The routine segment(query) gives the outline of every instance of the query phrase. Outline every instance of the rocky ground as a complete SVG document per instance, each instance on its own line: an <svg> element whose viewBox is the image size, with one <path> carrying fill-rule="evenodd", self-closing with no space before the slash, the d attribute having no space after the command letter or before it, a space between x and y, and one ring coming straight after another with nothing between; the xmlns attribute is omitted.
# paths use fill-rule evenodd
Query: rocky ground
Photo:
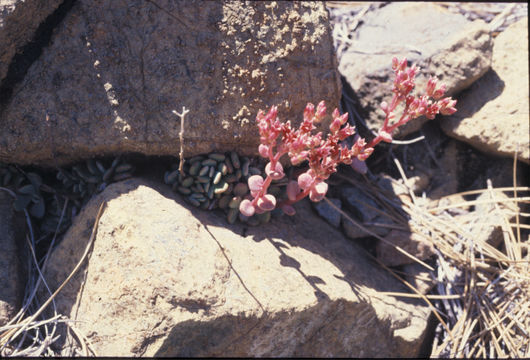
<svg viewBox="0 0 530 360"><path fill-rule="evenodd" d="M128 7L106 0L96 6L82 0L43 5L14 1L0 7L0 42L7 50L0 58L0 246L0 355L233 356L411 357L422 356L463 357L529 357L527 308L530 304L528 202L530 154L527 5L502 3L373 3L335 2L298 4L278 2L256 3L242 11L232 4L210 3L197 19L195 5L185 8L171 2L133 2ZM330 188L324 202L298 202L294 218L274 212L271 217L238 218L236 201L249 191L243 185L252 173L264 170L256 156L259 142L253 119L258 109L278 103L281 116L300 122L304 102L324 99L346 112L362 137L371 138L384 119L378 104L389 100L392 81L390 62L393 57L405 57L422 68L416 86L421 90L430 74L440 78L457 102L458 113L429 120L419 117L400 130L392 144L378 145L363 175L344 165L329 180ZM190 107L183 143L188 180L178 177L179 121L171 110Z"/></svg>

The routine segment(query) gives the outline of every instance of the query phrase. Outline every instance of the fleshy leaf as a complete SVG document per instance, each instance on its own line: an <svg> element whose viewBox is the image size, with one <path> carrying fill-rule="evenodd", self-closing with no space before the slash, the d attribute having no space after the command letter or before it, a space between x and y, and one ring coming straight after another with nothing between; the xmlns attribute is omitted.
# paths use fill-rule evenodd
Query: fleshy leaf
<svg viewBox="0 0 530 360"><path fill-rule="evenodd" d="M41 218L44 216L45 212L45 208L44 201L42 200L30 206L30 214L35 217L37 218Z"/></svg>
<svg viewBox="0 0 530 360"><path fill-rule="evenodd" d="M270 211L274 209L276 205L276 201L275 197L271 194L265 194L257 200L257 204L260 209L266 211Z"/></svg>
<svg viewBox="0 0 530 360"><path fill-rule="evenodd" d="M297 181L291 180L288 184L286 190L289 200L294 201L296 200L296 197L300 191L300 188Z"/></svg>
<svg viewBox="0 0 530 360"><path fill-rule="evenodd" d="M294 207L288 204L285 204L281 206L282 211L287 215L292 216L296 213Z"/></svg>
<svg viewBox="0 0 530 360"><path fill-rule="evenodd" d="M247 199L242 200L239 207L241 213L246 216L250 217L250 216L254 215L255 211L255 209L251 202Z"/></svg>
<svg viewBox="0 0 530 360"><path fill-rule="evenodd" d="M31 201L31 197L32 196L20 194L22 195L17 195L17 196L14 202L13 201L13 206L16 211L21 211L27 207L27 206Z"/></svg>
<svg viewBox="0 0 530 360"><path fill-rule="evenodd" d="M317 183L319 184L314 185L309 194L309 196L310 200L316 202L321 201L324 197L328 189L328 185L324 182Z"/></svg>
<svg viewBox="0 0 530 360"><path fill-rule="evenodd" d="M261 191L263 184L264 180L263 179L260 175L252 175L248 180L249 189L252 191L257 192Z"/></svg>
<svg viewBox="0 0 530 360"><path fill-rule="evenodd" d="M298 178L298 184L301 189L304 190L308 189L312 185L313 181L313 177L307 173L302 173Z"/></svg>
<svg viewBox="0 0 530 360"><path fill-rule="evenodd" d="M274 180L276 180L280 179L284 177L284 174L283 167L279 161L277 161L274 170L271 170L271 162L268 163L265 168L265 173L269 176Z"/></svg>

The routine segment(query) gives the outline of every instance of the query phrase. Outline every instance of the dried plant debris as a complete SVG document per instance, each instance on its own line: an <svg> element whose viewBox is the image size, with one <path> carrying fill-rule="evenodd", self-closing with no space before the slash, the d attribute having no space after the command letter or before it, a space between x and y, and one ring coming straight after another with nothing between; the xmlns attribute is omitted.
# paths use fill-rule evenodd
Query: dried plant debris
<svg viewBox="0 0 530 360"><path fill-rule="evenodd" d="M445 298L437 302L438 311L444 316L450 331L438 326L432 353L432 357L463 357L467 358L514 357L528 358L530 353L530 264L529 239L522 236L522 231L529 228L519 222L519 217L528 215L517 210L515 223L513 219L513 203L530 203L530 196L517 196L517 192L528 194L528 188L520 187L512 189L511 197L502 194L499 189L487 189L467 192L466 195L482 193L481 197L467 203L476 207L485 202L495 210L498 221L492 226L502 226L502 240L500 244L490 243L482 234L470 233L467 227L459 222L445 209L431 209L432 214L426 215L424 221L431 217L430 226L434 242L437 248L436 291ZM469 222L477 223L489 221L481 212L475 211L467 215L476 214L477 219L470 219Z"/></svg>

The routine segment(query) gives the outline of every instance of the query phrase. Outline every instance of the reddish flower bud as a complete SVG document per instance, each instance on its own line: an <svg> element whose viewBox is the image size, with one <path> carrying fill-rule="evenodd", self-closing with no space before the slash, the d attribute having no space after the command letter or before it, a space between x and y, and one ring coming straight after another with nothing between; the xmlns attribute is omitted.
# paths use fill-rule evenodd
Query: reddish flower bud
<svg viewBox="0 0 530 360"><path fill-rule="evenodd" d="M426 87L426 93L427 95L432 97L436 89L437 81L437 79L431 76L428 81Z"/></svg>
<svg viewBox="0 0 530 360"><path fill-rule="evenodd" d="M301 151L299 154L293 155L290 154L290 157L292 165L296 165L295 166L301 163L306 160L307 160L308 151Z"/></svg>
<svg viewBox="0 0 530 360"><path fill-rule="evenodd" d="M303 117L304 121L312 121L313 118L315 113L314 105L312 103L308 103L304 111Z"/></svg>
<svg viewBox="0 0 530 360"><path fill-rule="evenodd" d="M444 84L442 84L439 89L435 90L433 94L432 93L432 97L436 100L440 99L444 94L446 90L446 85Z"/></svg>
<svg viewBox="0 0 530 360"><path fill-rule="evenodd" d="M315 118L315 122L320 123L326 114L326 110L325 101L321 101L317 106L317 108Z"/></svg>
<svg viewBox="0 0 530 360"><path fill-rule="evenodd" d="M439 101L440 107L440 113L444 115L450 115L454 114L457 110L455 107L457 100L454 100L449 97L447 97Z"/></svg>
<svg viewBox="0 0 530 360"><path fill-rule="evenodd" d="M352 147L351 151L352 149L353 156L357 156L363 149L366 145L365 139L359 137Z"/></svg>
<svg viewBox="0 0 530 360"><path fill-rule="evenodd" d="M438 103L436 103L431 105L426 109L425 116L429 119L433 120L440 110L440 105L439 107Z"/></svg>
<svg viewBox="0 0 530 360"><path fill-rule="evenodd" d="M260 144L258 148L259 153L262 157L267 158L269 157L269 146L262 144Z"/></svg>
<svg viewBox="0 0 530 360"><path fill-rule="evenodd" d="M358 155L357 154L357 158L361 161L364 161L373 153L374 149L372 148L365 148L362 153Z"/></svg>
<svg viewBox="0 0 530 360"><path fill-rule="evenodd" d="M399 61L395 56L392 60L392 68L394 71L398 70L399 65Z"/></svg>
<svg viewBox="0 0 530 360"><path fill-rule="evenodd" d="M349 124L344 127L345 128L340 129L339 133L338 134L339 140L341 141L354 134L355 132L355 128L349 125Z"/></svg>
<svg viewBox="0 0 530 360"><path fill-rule="evenodd" d="M340 117L335 117L337 118L334 118L330 125L330 129L331 133L335 133L339 130L341 126Z"/></svg>
<svg viewBox="0 0 530 360"><path fill-rule="evenodd" d="M386 101L382 101L384 102L381 102L380 107L386 115L389 111L389 107L387 102Z"/></svg>

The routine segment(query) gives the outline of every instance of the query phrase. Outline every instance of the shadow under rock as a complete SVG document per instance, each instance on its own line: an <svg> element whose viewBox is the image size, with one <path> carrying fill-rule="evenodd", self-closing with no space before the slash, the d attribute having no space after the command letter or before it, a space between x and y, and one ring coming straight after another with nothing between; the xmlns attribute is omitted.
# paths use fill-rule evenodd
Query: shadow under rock
<svg viewBox="0 0 530 360"><path fill-rule="evenodd" d="M406 298L391 298L385 295L378 296L375 292L409 292L404 286L368 257L364 249L349 240L338 230L314 213L307 199L294 205L297 212L294 216L272 216L270 223L254 227L239 223L229 225L224 216L220 216L220 211L206 212L189 205L178 195L171 192L168 186L157 187L162 195L171 198L191 211L208 231L223 251L230 250L231 245L216 237L215 227L225 228L246 240L258 242L268 241L277 252L277 258L266 259L270 263L278 262L281 266L294 269L299 276L312 288L317 303L304 311L298 310L287 316L310 316L315 310L310 308L323 306L332 303L334 308L341 302L341 312L335 316L347 316L351 312L352 321L359 324L350 324L350 330L356 326L366 329L364 324L375 320L382 322L388 321L394 323L394 319L381 320L371 300L371 296L376 296L378 301L399 312L411 313L410 305L425 306L421 299ZM230 266L245 288L261 307L264 312L256 324L230 344L246 342L256 338L276 321L281 321L282 313L269 313L267 303L252 291L245 283L245 276L240 275L235 259L230 259ZM324 273L308 264L306 256L297 257L302 252L309 252L321 260L325 267L330 265ZM336 280L344 282L351 291L352 296L348 299L344 298L337 298L337 293L330 292L330 286L339 286ZM213 349L211 353L205 353L202 348L197 354L212 356L230 354L236 356L235 348L225 346L217 351ZM302 343L295 353L307 357L312 352L304 352L308 345ZM401 328L400 324L389 325L385 327L390 333L385 335L389 339L393 339L392 328ZM176 335L185 333L179 324L171 332ZM409 315L423 320L425 314L420 311ZM162 347L156 356L166 356L170 354ZM380 324L374 331L380 331L386 325ZM365 340L370 342L371 335ZM246 352L240 356L249 356ZM350 356L355 353L341 355Z"/></svg>

